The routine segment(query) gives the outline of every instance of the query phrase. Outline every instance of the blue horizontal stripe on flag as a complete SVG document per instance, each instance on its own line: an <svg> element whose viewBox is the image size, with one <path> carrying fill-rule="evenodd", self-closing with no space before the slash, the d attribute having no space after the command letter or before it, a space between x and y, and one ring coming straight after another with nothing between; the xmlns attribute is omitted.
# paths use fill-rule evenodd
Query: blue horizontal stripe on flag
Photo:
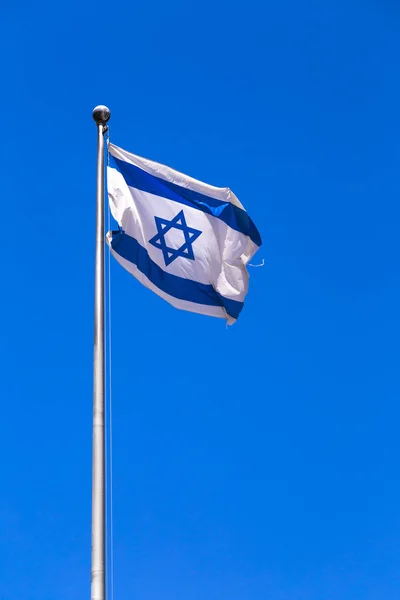
<svg viewBox="0 0 400 600"><path fill-rule="evenodd" d="M115 168L120 172L129 186L170 200L178 202L212 215L222 220L233 229L249 237L256 245L261 246L262 242L261 237L256 227L246 211L228 202L221 201L198 192L178 185L149 174L145 171L136 166L117 158L110 153L110 167Z"/></svg>
<svg viewBox="0 0 400 600"><path fill-rule="evenodd" d="M111 243L113 250L123 258L137 266L140 272L144 274L152 283L162 291L169 295L179 299L210 306L219 306L224 308L230 317L237 319L243 307L243 302L228 299L221 295L210 285L200 283L171 274L165 271L156 264L150 257L146 249L141 246L134 238L121 231L113 236Z"/></svg>

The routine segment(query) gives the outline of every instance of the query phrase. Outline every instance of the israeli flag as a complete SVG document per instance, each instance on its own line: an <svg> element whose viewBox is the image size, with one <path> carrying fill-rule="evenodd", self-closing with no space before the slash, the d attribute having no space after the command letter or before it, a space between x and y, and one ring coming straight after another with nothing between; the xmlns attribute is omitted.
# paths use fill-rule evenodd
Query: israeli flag
<svg viewBox="0 0 400 600"><path fill-rule="evenodd" d="M109 143L109 165L107 171L107 181L110 209L121 230L107 233L107 241L116 260L143 284L177 308L207 315L225 318L229 324L234 323L242 309L248 286L249 277L245 266L261 245L261 238L254 224L239 201L229 188L218 188L191 178L168 167L127 152Z"/></svg>

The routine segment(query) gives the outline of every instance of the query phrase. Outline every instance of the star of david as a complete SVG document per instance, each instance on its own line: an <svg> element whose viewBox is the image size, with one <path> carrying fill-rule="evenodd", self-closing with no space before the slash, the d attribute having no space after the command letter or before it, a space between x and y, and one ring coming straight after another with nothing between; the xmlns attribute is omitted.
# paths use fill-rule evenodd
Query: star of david
<svg viewBox="0 0 400 600"><path fill-rule="evenodd" d="M173 262L176 258L180 257L192 260L195 260L192 245L195 240L200 236L202 232L196 229L188 227L185 218L184 212L182 210L170 221L156 216L154 217L158 233L148 242L157 248L162 250L166 267ZM171 229L176 229L182 231L185 241L179 248L175 248L168 246L166 241L165 236Z"/></svg>

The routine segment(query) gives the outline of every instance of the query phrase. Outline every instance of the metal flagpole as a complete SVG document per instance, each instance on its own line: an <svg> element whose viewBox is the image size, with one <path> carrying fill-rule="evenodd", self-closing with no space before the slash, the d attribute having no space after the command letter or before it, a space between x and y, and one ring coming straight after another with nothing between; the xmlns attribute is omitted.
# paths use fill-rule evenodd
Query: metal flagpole
<svg viewBox="0 0 400 600"><path fill-rule="evenodd" d="M92 480L92 542L91 577L91 600L105 600L105 430L104 423L105 405L104 398L105 394L104 375L104 233L104 134L107 130L106 124L110 117L110 110L104 106L97 106L92 113L98 129L97 180L96 213L96 243L95 266L95 295L94 318L94 380L93 403L93 435Z"/></svg>

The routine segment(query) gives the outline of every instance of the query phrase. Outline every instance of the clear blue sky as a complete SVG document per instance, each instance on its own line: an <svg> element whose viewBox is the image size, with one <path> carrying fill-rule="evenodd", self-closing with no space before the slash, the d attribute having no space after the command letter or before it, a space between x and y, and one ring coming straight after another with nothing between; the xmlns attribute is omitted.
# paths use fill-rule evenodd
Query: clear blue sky
<svg viewBox="0 0 400 600"><path fill-rule="evenodd" d="M399 300L400 88L399 82L400 8L392 0L319 0L165 2L34 2L5 0L1 6L0 43L2 58L2 252L0 422L0 600L83 600L89 598L90 572L92 358L96 131L90 111L101 102L112 108L111 137L114 143L216 185L232 187L259 228L265 243L253 262L267 261L264 267L252 270L249 295L238 323L227 330L223 321L177 311L144 288L115 262L112 266L113 304L115 600L398 600L400 584Z"/></svg>

